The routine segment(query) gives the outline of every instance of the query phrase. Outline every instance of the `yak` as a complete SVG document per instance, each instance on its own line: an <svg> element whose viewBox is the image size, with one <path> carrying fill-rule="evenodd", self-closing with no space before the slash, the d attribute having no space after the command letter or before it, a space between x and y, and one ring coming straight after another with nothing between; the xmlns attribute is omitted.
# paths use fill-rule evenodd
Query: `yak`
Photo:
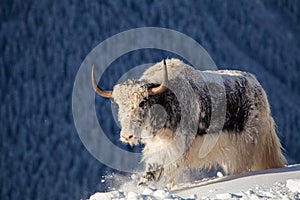
<svg viewBox="0 0 300 200"><path fill-rule="evenodd" d="M105 91L95 82L94 65L92 69L92 82L95 92L102 97L109 98L118 105L118 119L121 125L120 140L131 145L144 144L142 160L146 163L144 172L140 180L139 185L146 185L157 182L163 176L166 186L170 188L176 183L176 179L181 173L183 169L197 169L217 167L221 167L227 175L259 170L284 167L286 161L282 153L282 147L275 130L275 124L271 115L266 93L254 75L250 73L234 70L209 70L203 71L197 70L178 59L173 58L164 60L147 69L138 80L130 79L114 86L113 91Z"/></svg>

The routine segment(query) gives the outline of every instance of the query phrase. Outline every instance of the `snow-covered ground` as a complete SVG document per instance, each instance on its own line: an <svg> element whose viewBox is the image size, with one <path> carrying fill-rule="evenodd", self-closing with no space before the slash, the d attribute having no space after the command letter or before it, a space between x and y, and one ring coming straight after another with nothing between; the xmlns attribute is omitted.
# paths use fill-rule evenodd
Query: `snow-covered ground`
<svg viewBox="0 0 300 200"><path fill-rule="evenodd" d="M251 172L232 176L228 176L211 179L209 180L179 185L174 189L170 191L145 187L146 188L136 187L127 187L126 191L122 190L117 190L105 193L96 193L90 197L90 200L121 199L126 199L130 200L139 199L211 199L278 199L293 199L300 200L300 164L280 169L276 169Z"/></svg>

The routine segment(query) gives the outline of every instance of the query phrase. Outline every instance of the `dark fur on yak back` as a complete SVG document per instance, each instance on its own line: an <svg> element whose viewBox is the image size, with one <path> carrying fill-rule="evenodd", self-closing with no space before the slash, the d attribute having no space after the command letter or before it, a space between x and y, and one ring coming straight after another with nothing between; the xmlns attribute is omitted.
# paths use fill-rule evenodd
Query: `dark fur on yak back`
<svg viewBox="0 0 300 200"><path fill-rule="evenodd" d="M226 94L226 111L225 122L222 131L238 133L242 132L244 130L246 121L248 120L250 107L251 103L247 94L246 90L249 86L248 81L245 77L234 76L236 77L230 77L227 75L222 75L223 82ZM202 135L207 133L207 130L210 124L211 116L211 108L212 110L211 102L211 98L209 90L206 83L203 81L200 86L196 86L192 81L190 83L195 92L198 96L201 107L201 111L202 115L200 115L199 124L202 124L197 131L197 135Z"/></svg>
<svg viewBox="0 0 300 200"><path fill-rule="evenodd" d="M245 77L230 77L227 75L222 75L223 82L226 93L226 113L225 122L222 131L238 133L242 132L244 130L246 121L248 120L251 103L247 94L246 90L249 86L248 81ZM177 126L180 122L181 117L180 116L181 109L178 101L175 95L171 90L167 89L164 93L157 95L153 96L145 101L150 106L157 104L162 105L167 113L167 121L164 128L169 128L173 130L177 128ZM201 84L197 85L192 81L188 81L197 96L200 103L200 108L202 115L199 116L199 124L203 125L198 127L197 135L207 134L207 130L210 124L211 116L211 98L209 90L206 83L203 80ZM156 84L149 84L148 86L149 88L157 86ZM258 93L258 90L253 92Z"/></svg>
<svg viewBox="0 0 300 200"><path fill-rule="evenodd" d="M247 96L246 88L249 88L248 82L246 78L244 77L238 77L230 78L225 75L221 76L224 80L224 84L226 92L226 118L223 130L239 133L244 130L246 121L248 120L251 102Z"/></svg>

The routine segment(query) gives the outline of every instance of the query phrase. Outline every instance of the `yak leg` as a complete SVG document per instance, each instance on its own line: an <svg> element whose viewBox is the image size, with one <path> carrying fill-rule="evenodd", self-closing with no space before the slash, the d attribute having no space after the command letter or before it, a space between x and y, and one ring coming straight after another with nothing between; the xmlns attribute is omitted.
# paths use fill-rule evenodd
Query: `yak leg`
<svg viewBox="0 0 300 200"><path fill-rule="evenodd" d="M147 166L146 170L142 176L138 184L139 185L147 185L151 182L155 182L159 181L160 178L163 172L163 167L160 165L154 164L150 164L150 162Z"/></svg>

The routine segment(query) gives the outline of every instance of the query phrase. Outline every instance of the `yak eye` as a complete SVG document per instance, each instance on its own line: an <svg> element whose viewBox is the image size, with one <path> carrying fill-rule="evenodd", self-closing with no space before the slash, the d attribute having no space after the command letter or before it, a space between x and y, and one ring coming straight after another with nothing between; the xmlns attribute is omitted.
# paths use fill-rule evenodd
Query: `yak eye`
<svg viewBox="0 0 300 200"><path fill-rule="evenodd" d="M145 105L145 101L144 100L139 103L139 107L144 107Z"/></svg>

